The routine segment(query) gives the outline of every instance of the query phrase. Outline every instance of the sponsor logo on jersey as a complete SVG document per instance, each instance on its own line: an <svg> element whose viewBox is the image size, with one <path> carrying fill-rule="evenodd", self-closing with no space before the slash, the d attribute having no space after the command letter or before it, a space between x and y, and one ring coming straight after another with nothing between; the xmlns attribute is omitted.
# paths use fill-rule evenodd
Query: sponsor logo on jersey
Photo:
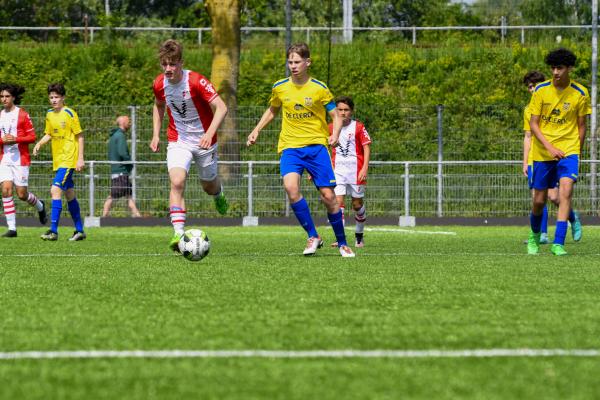
<svg viewBox="0 0 600 400"><path fill-rule="evenodd" d="M570 108L570 103L565 102L563 105L563 111L565 111L565 112L569 110Z"/></svg>
<svg viewBox="0 0 600 400"><path fill-rule="evenodd" d="M306 106L309 107L311 107L313 104L313 99L310 97L305 97L304 101Z"/></svg>

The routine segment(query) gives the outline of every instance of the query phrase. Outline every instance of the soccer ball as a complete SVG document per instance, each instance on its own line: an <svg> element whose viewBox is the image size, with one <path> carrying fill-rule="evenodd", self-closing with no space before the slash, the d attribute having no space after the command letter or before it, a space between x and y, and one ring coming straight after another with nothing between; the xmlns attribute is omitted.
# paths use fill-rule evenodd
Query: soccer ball
<svg viewBox="0 0 600 400"><path fill-rule="evenodd" d="M210 241L206 233L199 229L189 229L183 234L178 244L179 249L184 258L190 261L199 261L209 254L210 246Z"/></svg>

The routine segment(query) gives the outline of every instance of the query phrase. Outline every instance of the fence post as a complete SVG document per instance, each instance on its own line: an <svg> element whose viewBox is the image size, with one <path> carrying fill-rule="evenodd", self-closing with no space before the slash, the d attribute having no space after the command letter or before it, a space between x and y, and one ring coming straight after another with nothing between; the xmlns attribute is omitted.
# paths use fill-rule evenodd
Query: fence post
<svg viewBox="0 0 600 400"><path fill-rule="evenodd" d="M507 29L506 28L507 20L505 16L501 16L501 41L504 42L505 40L506 33Z"/></svg>
<svg viewBox="0 0 600 400"><path fill-rule="evenodd" d="M411 216L410 215L410 162L405 162L404 165L404 215L399 217L399 226L409 227L413 227L416 225L415 221L415 217Z"/></svg>
<svg viewBox="0 0 600 400"><path fill-rule="evenodd" d="M525 43L525 30L523 26L521 29L521 44L524 45Z"/></svg>
<svg viewBox="0 0 600 400"><path fill-rule="evenodd" d="M436 106L437 110L437 120L438 142L438 154L437 183L437 216L442 218L443 214L443 148L443 110L444 106L440 104Z"/></svg>
<svg viewBox="0 0 600 400"><path fill-rule="evenodd" d="M137 157L137 114L136 112L137 106L129 106L130 111L131 127L131 159L133 166L131 173L132 197L133 201L137 199L136 193L137 191L137 165L136 161Z"/></svg>
<svg viewBox="0 0 600 400"><path fill-rule="evenodd" d="M89 161L89 182L88 186L89 194L89 216L84 217L84 227L100 227L100 218L95 216L95 209L94 205L95 197L95 166L94 161Z"/></svg>
<svg viewBox="0 0 600 400"><path fill-rule="evenodd" d="M247 196L248 206L248 215L243 218L243 226L258 226L259 222L258 221L258 217L253 216L253 162L248 160L248 186L247 190L248 190Z"/></svg>
<svg viewBox="0 0 600 400"><path fill-rule="evenodd" d="M412 28L412 44L415 45L416 45L417 35L416 27L414 25Z"/></svg>
<svg viewBox="0 0 600 400"><path fill-rule="evenodd" d="M201 46L202 44L202 30L200 27L198 30L198 45Z"/></svg>
<svg viewBox="0 0 600 400"><path fill-rule="evenodd" d="M310 44L310 28L307 28L306 33L306 44Z"/></svg>
<svg viewBox="0 0 600 400"><path fill-rule="evenodd" d="M93 44L94 42L94 31L95 31L94 27L90 27L90 44Z"/></svg>

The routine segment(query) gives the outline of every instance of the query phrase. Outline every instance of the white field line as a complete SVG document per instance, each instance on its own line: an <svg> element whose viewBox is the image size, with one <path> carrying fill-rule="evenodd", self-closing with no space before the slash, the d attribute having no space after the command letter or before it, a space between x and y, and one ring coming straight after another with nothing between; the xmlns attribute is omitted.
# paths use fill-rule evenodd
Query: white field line
<svg viewBox="0 0 600 400"><path fill-rule="evenodd" d="M414 234L437 235L457 235L457 233L452 231L430 231L416 230L397 228L370 228L366 227L364 231L377 232L390 232L403 233Z"/></svg>
<svg viewBox="0 0 600 400"><path fill-rule="evenodd" d="M398 358L403 359L426 358L483 358L518 357L600 357L600 349L525 349L483 349L461 350L321 350L299 351L271 350L162 350L146 351L142 350L120 351L115 350L69 351L40 351L0 352L0 360L33 359L96 359L119 358L157 358L161 359L184 358L269 358L274 359L323 358Z"/></svg>

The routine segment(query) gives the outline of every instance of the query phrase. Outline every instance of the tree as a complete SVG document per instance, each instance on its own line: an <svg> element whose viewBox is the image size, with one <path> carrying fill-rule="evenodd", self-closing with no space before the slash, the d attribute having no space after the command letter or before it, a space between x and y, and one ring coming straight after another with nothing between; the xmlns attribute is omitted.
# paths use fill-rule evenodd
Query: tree
<svg viewBox="0 0 600 400"><path fill-rule="evenodd" d="M212 62L211 81L216 87L219 93L228 107L229 111L219 133L220 152L224 159L235 161L240 160L240 143L237 136L237 94L239 73L240 51L240 5L239 0L208 0L206 5L210 16L212 36Z"/></svg>

